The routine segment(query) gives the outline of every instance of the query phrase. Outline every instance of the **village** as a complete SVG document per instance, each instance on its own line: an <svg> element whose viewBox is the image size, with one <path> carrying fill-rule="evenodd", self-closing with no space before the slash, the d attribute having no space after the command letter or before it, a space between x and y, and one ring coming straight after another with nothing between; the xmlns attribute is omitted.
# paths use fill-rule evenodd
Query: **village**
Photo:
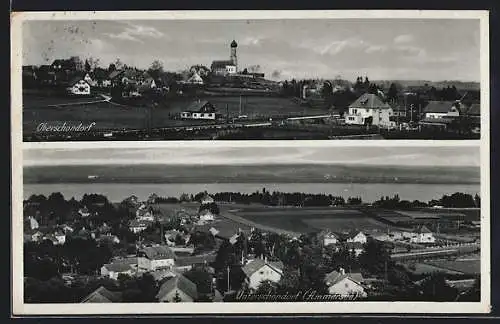
<svg viewBox="0 0 500 324"><path fill-rule="evenodd" d="M63 110L76 121L98 122L91 136L86 132L66 135L73 139L85 139L89 136L116 140L133 136L162 139L253 139L257 136L268 138L326 139L347 138L428 138L445 139L478 138L480 131L480 106L478 85L458 82L396 81L370 81L368 76L358 77L354 83L337 76L333 79L281 80L266 79L258 66L239 67L237 45L234 40L229 45L229 60L213 60L210 67L196 64L181 72L164 71L161 61L154 61L149 69L143 70L128 66L118 59L106 68L100 67L98 59L88 58L83 61L77 56L66 59L56 59L50 65L22 66L24 108L25 140L58 140L62 134L40 134L35 131L32 119L59 120L60 112L55 113L54 109ZM108 120L113 115L113 124Z"/></svg>
<svg viewBox="0 0 500 324"><path fill-rule="evenodd" d="M218 302L269 301L270 296L295 294L301 301L314 295L327 296L333 300L390 300L395 297L410 300L469 300L478 294L479 256L479 221L451 220L470 234L454 236L453 231L440 231L438 217L423 213L408 227L387 225L387 230L364 226L339 227L338 231L323 228L312 232L297 232L253 221L238 213L244 206L217 199L203 191L195 196L182 195L179 199L163 198L153 194L144 202L133 195L116 205L100 195L85 195L81 201L67 200L56 192L48 197L34 196L24 203L25 225L25 297L27 302L79 302L83 303L116 302ZM397 224L395 217L404 218L404 212L357 206L356 211L365 209ZM346 212L350 208L330 206L330 213ZM283 212L293 215L293 210L284 208ZM387 222L377 226L383 228Z"/></svg>

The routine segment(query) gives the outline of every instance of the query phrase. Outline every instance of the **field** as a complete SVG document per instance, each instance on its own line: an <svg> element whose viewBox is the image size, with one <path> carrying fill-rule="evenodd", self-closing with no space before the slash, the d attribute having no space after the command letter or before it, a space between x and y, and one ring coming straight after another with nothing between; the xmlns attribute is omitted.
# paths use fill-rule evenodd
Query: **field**
<svg viewBox="0 0 500 324"><path fill-rule="evenodd" d="M474 259L463 259L465 260L457 259L452 261L450 260L437 260L427 263L430 265L443 269L447 270L460 272L466 274L478 274L481 272L480 265L480 258Z"/></svg>
<svg viewBox="0 0 500 324"><path fill-rule="evenodd" d="M112 102L105 102L100 98L93 97L85 98L77 98L35 95L26 93L23 97L23 131L25 135L33 134L40 123L61 123L65 121L69 124L88 124L95 122L94 130L108 131L113 130L129 130L150 128L175 127L203 125L216 123L216 121L204 121L182 120L176 119L181 111L185 110L195 100L191 98L182 98L161 104L148 112L147 108L132 104L125 105ZM267 120L271 118L277 118L323 114L327 112L323 109L303 107L295 103L291 99L263 96L252 96L242 97L242 109L240 113L240 96L213 96L204 98L196 98L202 100L207 99L216 106L218 113L233 118L243 114L248 116L248 120Z"/></svg>
<svg viewBox="0 0 500 324"><path fill-rule="evenodd" d="M387 226L368 217L357 210L353 209L325 208L278 208L264 207L258 208L252 207L250 208L242 208L232 212L241 217L250 221L268 226L280 228L285 230L303 233L321 231L319 230L329 229L336 232L347 232L353 230L360 230L368 232L377 232L387 230Z"/></svg>

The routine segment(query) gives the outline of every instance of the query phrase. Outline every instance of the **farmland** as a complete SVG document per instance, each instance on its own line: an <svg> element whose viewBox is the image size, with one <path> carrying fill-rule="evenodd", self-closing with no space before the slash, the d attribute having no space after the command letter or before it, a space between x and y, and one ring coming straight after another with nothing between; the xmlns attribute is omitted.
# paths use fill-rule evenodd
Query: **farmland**
<svg viewBox="0 0 500 324"><path fill-rule="evenodd" d="M267 226L276 227L291 231L303 233L318 231L324 229L328 229L339 232L346 232L352 230L362 230L368 232L375 232L387 230L387 226L374 220L357 210L353 209L325 208L275 208L263 207L259 208L253 207L248 208L238 208L231 213L253 222L263 224Z"/></svg>

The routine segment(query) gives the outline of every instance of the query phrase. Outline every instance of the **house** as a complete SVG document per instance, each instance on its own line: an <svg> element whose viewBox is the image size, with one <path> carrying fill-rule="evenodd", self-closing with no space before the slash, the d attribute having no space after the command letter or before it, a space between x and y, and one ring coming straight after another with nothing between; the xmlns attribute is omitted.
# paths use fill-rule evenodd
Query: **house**
<svg viewBox="0 0 500 324"><path fill-rule="evenodd" d="M192 256L180 257L175 260L175 270L179 272L183 272L191 270L194 266L198 266L201 265L206 266L211 263L215 261L216 254L206 254L206 255Z"/></svg>
<svg viewBox="0 0 500 324"><path fill-rule="evenodd" d="M162 246L158 245L158 246L145 247L139 251L138 256L138 267L139 271L154 271L158 269L162 269L169 268L173 267L175 262L175 254L170 248L166 246Z"/></svg>
<svg viewBox="0 0 500 324"><path fill-rule="evenodd" d="M336 244L339 242L339 236L332 232L328 231L327 231L323 233L322 234L323 246L335 245Z"/></svg>
<svg viewBox="0 0 500 324"><path fill-rule="evenodd" d="M97 80L93 79L89 73L86 73L83 78L83 80L87 82L90 86L94 87L98 86L98 84Z"/></svg>
<svg viewBox="0 0 500 324"><path fill-rule="evenodd" d="M168 279L172 278L179 275L179 271L178 273L175 269L160 269L149 273L153 278L156 282L160 282L167 278Z"/></svg>
<svg viewBox="0 0 500 324"><path fill-rule="evenodd" d="M123 301L122 294L121 292L117 292L111 291L102 286L100 286L100 287L83 299L81 303L118 303Z"/></svg>
<svg viewBox="0 0 500 324"><path fill-rule="evenodd" d="M361 297L366 297L365 286L365 280L360 272L354 272L346 273L344 269L340 267L339 271L333 271L329 273L325 276L325 283L328 287L329 294L338 294L342 296L352 296L353 294L357 295Z"/></svg>
<svg viewBox="0 0 500 324"><path fill-rule="evenodd" d="M332 271L326 275L324 281L328 288L328 293L332 295L337 295L343 297L351 297L355 296L360 297L366 297L367 295L363 286L363 278L361 273L348 273L346 274L344 269L340 268L339 271Z"/></svg>
<svg viewBox="0 0 500 324"><path fill-rule="evenodd" d="M237 72L237 68L235 64L230 60L216 60L212 62L211 66L211 70L213 74L218 75L225 75L234 74Z"/></svg>
<svg viewBox="0 0 500 324"><path fill-rule="evenodd" d="M148 226L148 225L146 222L142 221L132 220L131 222L130 220L129 227L130 231L137 234L145 230Z"/></svg>
<svg viewBox="0 0 500 324"><path fill-rule="evenodd" d="M101 276L106 277L108 277L112 279L117 280L119 275L122 274L130 276L134 275L135 271L131 265L127 263L123 262L114 262L116 263L104 264L101 268Z"/></svg>
<svg viewBox="0 0 500 324"><path fill-rule="evenodd" d="M430 101L423 111L425 119L436 119L446 117L456 117L460 116L460 101Z"/></svg>
<svg viewBox="0 0 500 324"><path fill-rule="evenodd" d="M66 234L58 231L54 233L54 237L57 241L57 244L61 245L65 244L66 238Z"/></svg>
<svg viewBox="0 0 500 324"><path fill-rule="evenodd" d="M148 221L152 222L155 220L154 216L150 211L138 210L136 213L136 218L139 222L144 221Z"/></svg>
<svg viewBox="0 0 500 324"><path fill-rule="evenodd" d="M215 106L208 101L204 100L203 102L199 100L192 103L188 106L187 110L181 112L181 118L186 119L194 119L215 120L216 118L216 111Z"/></svg>
<svg viewBox="0 0 500 324"><path fill-rule="evenodd" d="M78 212L79 215L84 218L89 217L91 215L90 212L86 206L83 206L85 207L79 209Z"/></svg>
<svg viewBox="0 0 500 324"><path fill-rule="evenodd" d="M363 232L359 231L352 231L352 232L348 234L346 241L346 242L351 243L355 243L353 242L364 244L367 242L367 237Z"/></svg>
<svg viewBox="0 0 500 324"><path fill-rule="evenodd" d="M436 239L431 231L424 225L423 225L419 227L418 227L414 234L410 239L411 244L412 243L422 244L429 243L435 243Z"/></svg>
<svg viewBox="0 0 500 324"><path fill-rule="evenodd" d="M202 85L204 82L200 75L196 72L192 73L194 74L185 82L189 84Z"/></svg>
<svg viewBox="0 0 500 324"><path fill-rule="evenodd" d="M82 78L80 77L75 77L69 81L68 86L66 89L70 94L75 95L90 95L91 93L91 87L89 83Z"/></svg>
<svg viewBox="0 0 500 324"><path fill-rule="evenodd" d="M262 281L271 281L276 283L279 282L283 274L283 270L284 266L281 261L269 261L258 258L250 261L243 266L242 269L246 277L245 281L250 289L257 289Z"/></svg>
<svg viewBox="0 0 500 324"><path fill-rule="evenodd" d="M120 239L115 235L110 234L112 233L106 233L108 234L99 236L98 241L101 242L109 242L113 244L118 244L120 243Z"/></svg>
<svg viewBox="0 0 500 324"><path fill-rule="evenodd" d="M37 229L39 228L39 224L37 220L34 217L30 216L28 217L30 229L33 230Z"/></svg>
<svg viewBox="0 0 500 324"><path fill-rule="evenodd" d="M37 231L31 235L31 240L34 242L39 242L43 240L44 236L43 232Z"/></svg>
<svg viewBox="0 0 500 324"><path fill-rule="evenodd" d="M178 275L169 279L162 284L156 297L159 302L195 302L198 298L198 293L196 284L191 281L182 275Z"/></svg>
<svg viewBox="0 0 500 324"><path fill-rule="evenodd" d="M208 209L204 209L200 212L199 217L199 219L203 221L214 221L215 218L213 213L209 210Z"/></svg>
<svg viewBox="0 0 500 324"><path fill-rule="evenodd" d="M201 202L201 204L204 205L211 204L215 202L215 200L210 195L206 194L202 197Z"/></svg>
<svg viewBox="0 0 500 324"><path fill-rule="evenodd" d="M366 93L362 95L348 107L348 112L345 116L345 123L352 125L374 125L387 127L395 124L389 119L394 115L392 107L375 94Z"/></svg>

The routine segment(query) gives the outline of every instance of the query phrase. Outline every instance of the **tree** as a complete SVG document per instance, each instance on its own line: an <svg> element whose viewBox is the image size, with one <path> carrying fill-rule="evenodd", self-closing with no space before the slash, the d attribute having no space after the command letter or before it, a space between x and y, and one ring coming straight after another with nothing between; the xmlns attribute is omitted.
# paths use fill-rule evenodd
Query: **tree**
<svg viewBox="0 0 500 324"><path fill-rule="evenodd" d="M148 70L148 72L153 79L157 79L164 71L163 63L162 62L158 60L154 60Z"/></svg>
<svg viewBox="0 0 500 324"><path fill-rule="evenodd" d="M391 83L388 92L388 98L394 102L397 99L398 91L397 87L395 83Z"/></svg>
<svg viewBox="0 0 500 324"><path fill-rule="evenodd" d="M91 71L91 67L87 58L85 61L85 63L84 67L86 72L90 72Z"/></svg>
<svg viewBox="0 0 500 324"><path fill-rule="evenodd" d="M108 68L108 72L110 73L116 70L117 70L116 65L112 63L110 64L109 64Z"/></svg>
<svg viewBox="0 0 500 324"><path fill-rule="evenodd" d="M454 301L458 295L458 290L447 284L445 274L440 272L437 272L432 274L424 280L420 287L421 291L421 300L430 301Z"/></svg>
<svg viewBox="0 0 500 324"><path fill-rule="evenodd" d="M361 268L372 274L376 275L385 274L389 267L392 263L389 252L385 248L384 244L375 240L371 239L364 245L363 252L359 256L359 263Z"/></svg>

